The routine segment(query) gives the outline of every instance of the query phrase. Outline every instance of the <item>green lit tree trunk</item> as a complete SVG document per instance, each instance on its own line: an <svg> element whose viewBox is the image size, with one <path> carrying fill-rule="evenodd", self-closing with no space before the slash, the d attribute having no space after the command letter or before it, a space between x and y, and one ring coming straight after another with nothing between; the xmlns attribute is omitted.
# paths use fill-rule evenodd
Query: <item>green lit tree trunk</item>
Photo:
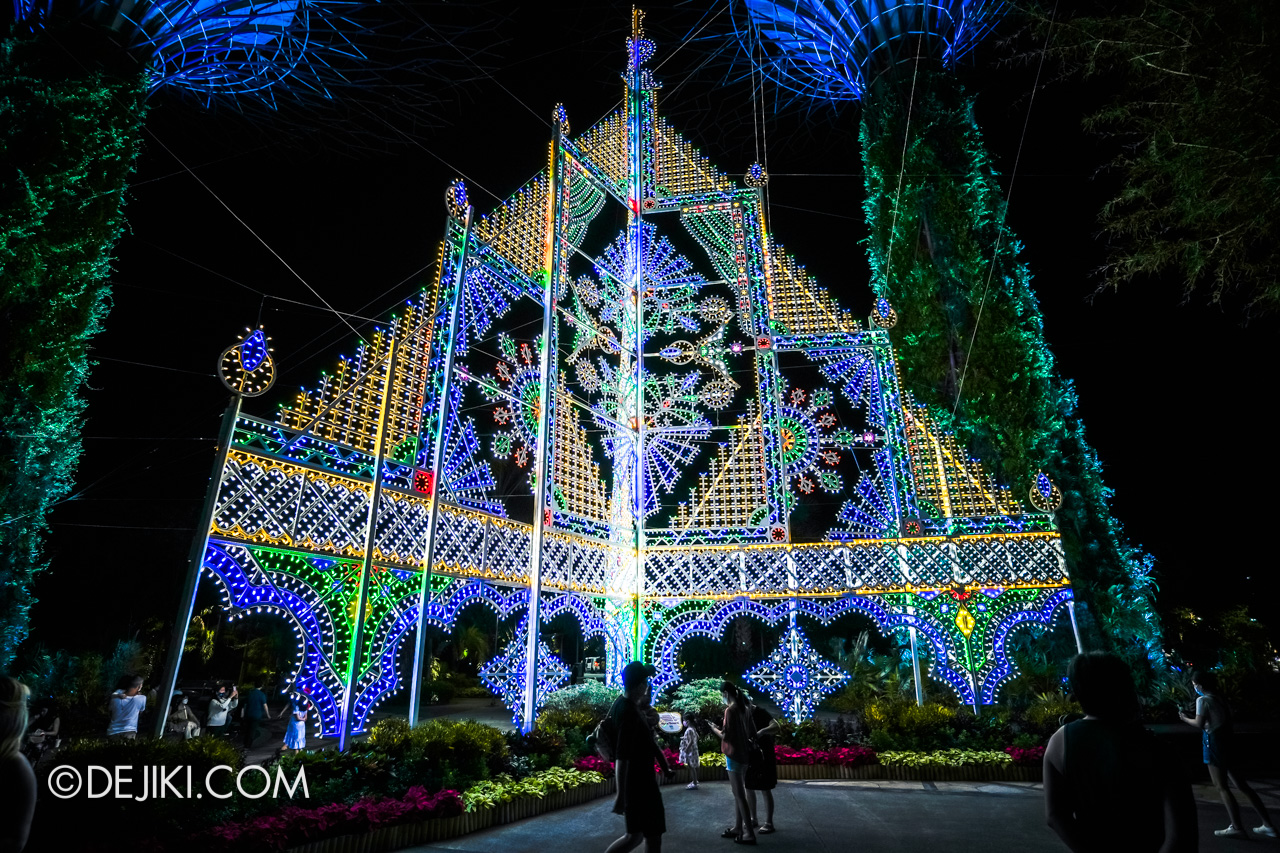
<svg viewBox="0 0 1280 853"><path fill-rule="evenodd" d="M43 546L50 508L70 493L81 448L82 387L90 371L87 348L108 308L111 251L124 226L122 211L126 183L138 151L145 90L141 73L114 76L80 70L48 36L10 39L0 43L0 383L0 668L6 668L27 633L33 576L44 567Z"/></svg>
<svg viewBox="0 0 1280 853"><path fill-rule="evenodd" d="M869 251L875 294L888 300L900 319L891 332L906 388L921 402L930 404L941 421L1019 495L1025 495L1040 470L1057 484L1065 497L1056 517L1076 592L1098 622L1092 641L1142 659L1160 651L1159 627L1153 610L1150 559L1129 546L1111 512L1097 457L1086 441L1073 389L1057 375L1028 269L1018 258L1020 247L1004 224L1004 201L974 117L972 102L952 76L903 65L882 79L865 103L862 135L867 191L865 210L870 228Z"/></svg>

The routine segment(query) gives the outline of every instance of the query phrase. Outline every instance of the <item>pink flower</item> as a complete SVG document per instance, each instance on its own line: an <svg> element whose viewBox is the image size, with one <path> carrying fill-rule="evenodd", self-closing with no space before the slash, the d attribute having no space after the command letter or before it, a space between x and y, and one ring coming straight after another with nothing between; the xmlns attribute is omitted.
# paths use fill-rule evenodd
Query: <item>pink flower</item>
<svg viewBox="0 0 1280 853"><path fill-rule="evenodd" d="M1009 746L1004 751L1011 756L1014 764L1020 766L1034 766L1042 763L1045 751L1044 746L1039 746L1028 748Z"/></svg>
<svg viewBox="0 0 1280 853"><path fill-rule="evenodd" d="M607 778L611 778L614 774L614 767L612 763L606 761L595 755L588 755L574 761L573 768L581 772L586 772L590 771L599 772Z"/></svg>

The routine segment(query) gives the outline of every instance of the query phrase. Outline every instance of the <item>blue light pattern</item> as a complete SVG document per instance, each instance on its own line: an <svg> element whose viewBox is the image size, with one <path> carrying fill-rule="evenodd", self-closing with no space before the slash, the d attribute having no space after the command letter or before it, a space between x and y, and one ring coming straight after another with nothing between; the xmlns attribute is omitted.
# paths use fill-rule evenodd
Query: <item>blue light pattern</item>
<svg viewBox="0 0 1280 853"><path fill-rule="evenodd" d="M784 634L777 649L765 660L745 674L746 681L767 692L778 706L795 724L811 717L822 698L843 686L850 678L849 674L839 667L821 658L812 648L800 628L793 625Z"/></svg>
<svg viewBox="0 0 1280 853"><path fill-rule="evenodd" d="M847 101L864 99L874 79L897 62L914 57L918 50L949 66L970 51L987 35L1007 7L1003 0L745 0L747 20L738 33L746 51L755 58L757 42L766 54L760 67L780 85L796 94L823 100Z"/></svg>

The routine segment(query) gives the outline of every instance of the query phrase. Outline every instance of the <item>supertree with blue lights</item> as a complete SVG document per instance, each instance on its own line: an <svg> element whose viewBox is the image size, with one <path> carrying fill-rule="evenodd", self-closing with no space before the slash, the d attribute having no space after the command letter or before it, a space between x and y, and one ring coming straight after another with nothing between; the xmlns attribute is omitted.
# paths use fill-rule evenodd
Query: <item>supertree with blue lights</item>
<svg viewBox="0 0 1280 853"><path fill-rule="evenodd" d="M1072 384L1060 376L1043 331L1043 320L1017 240L1005 224L1005 200L975 118L973 100L949 70L991 32L1009 7L999 0L745 0L737 29L745 54L787 94L824 103L861 102L861 134L872 285L884 316L897 317L892 330L906 387L938 413L940 421L1035 504L1055 508L1076 593L1097 621L1093 640L1156 661L1162 650L1153 599L1152 558L1129 544L1111 510L1097 455L1086 440Z"/></svg>
<svg viewBox="0 0 1280 853"><path fill-rule="evenodd" d="M27 632L31 580L44 563L43 548L49 510L70 493L81 449L80 422L86 404L80 393L91 369L86 348L106 317L113 246L124 229L123 200L140 145L149 96L162 91L180 91L209 105L219 101L240 110L254 104L276 108L282 99L330 99L344 87L368 84L371 72L360 49L353 15L367 4L335 0L16 0L0 49L0 291L0 669L8 665Z"/></svg>

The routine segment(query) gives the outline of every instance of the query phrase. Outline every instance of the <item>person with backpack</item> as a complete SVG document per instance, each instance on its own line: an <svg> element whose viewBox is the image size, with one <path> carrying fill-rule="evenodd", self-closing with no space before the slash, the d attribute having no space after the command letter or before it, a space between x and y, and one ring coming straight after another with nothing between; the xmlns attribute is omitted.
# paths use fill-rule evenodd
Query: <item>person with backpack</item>
<svg viewBox="0 0 1280 853"><path fill-rule="evenodd" d="M606 853L626 853L644 842L646 853L660 853L665 824L665 811L653 765L657 761L668 781L675 775L655 739L652 727L646 720L645 710L649 703L649 679L655 672L654 668L634 660L624 668L622 674L624 693L616 699L606 719L597 727L596 738L602 756L606 757L611 742L617 785L617 794L613 811L625 816L625 834L617 839L607 848Z"/></svg>
<svg viewBox="0 0 1280 853"><path fill-rule="evenodd" d="M770 834L776 831L773 824L775 803L773 791L777 784L776 751L775 734L780 728L776 719L766 711L753 703L749 703L752 727L759 749L758 754L754 753L744 780L752 821L759 834ZM758 821L757 802L757 790L765 801L766 820L762 823Z"/></svg>

